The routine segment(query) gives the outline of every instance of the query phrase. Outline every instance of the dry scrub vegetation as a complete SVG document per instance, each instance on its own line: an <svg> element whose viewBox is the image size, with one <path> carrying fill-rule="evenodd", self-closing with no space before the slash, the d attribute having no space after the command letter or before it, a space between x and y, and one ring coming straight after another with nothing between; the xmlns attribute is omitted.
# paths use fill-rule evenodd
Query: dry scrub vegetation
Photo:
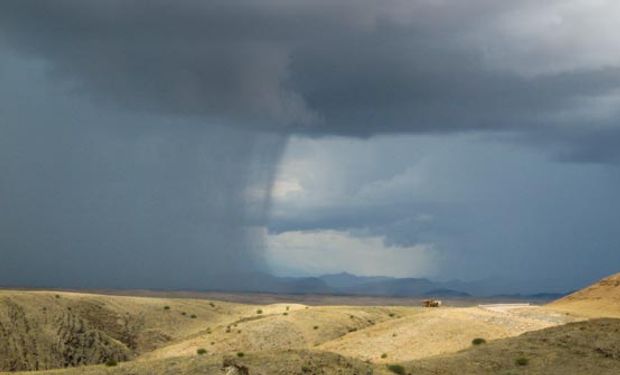
<svg viewBox="0 0 620 375"><path fill-rule="evenodd" d="M200 299L133 297L57 292L0 291L0 371L33 371L66 374L361 374L620 374L620 320L611 318L587 320L591 318L615 316L618 306L614 301L620 286L617 275L546 307L526 307L495 310L481 307L437 308L361 306L309 306L291 303L279 303L266 305L233 303Z"/></svg>

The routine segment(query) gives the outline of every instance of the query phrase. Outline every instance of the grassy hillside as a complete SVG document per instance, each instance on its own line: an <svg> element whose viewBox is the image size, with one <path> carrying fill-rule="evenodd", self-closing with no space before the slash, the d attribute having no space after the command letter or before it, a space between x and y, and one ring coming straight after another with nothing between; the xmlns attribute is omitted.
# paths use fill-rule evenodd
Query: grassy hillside
<svg viewBox="0 0 620 375"><path fill-rule="evenodd" d="M552 313L536 307L516 309L501 313L476 307L469 308L428 309L416 315L410 315L383 323L322 344L317 348L379 363L389 363L395 361L404 361L453 352L469 347L473 338L482 337L489 340L514 336L527 332L573 321L573 319L563 314Z"/></svg>
<svg viewBox="0 0 620 375"><path fill-rule="evenodd" d="M0 291L0 370L12 371L45 369L98 363L102 363L110 359L121 361L130 359L184 337L204 330L207 325L226 324L248 314L249 306L200 300L164 299L107 296L73 293Z"/></svg>
<svg viewBox="0 0 620 375"><path fill-rule="evenodd" d="M620 273L619 273L603 279L586 288L569 295L550 304L549 307L559 310L591 317L609 317L620 318Z"/></svg>
<svg viewBox="0 0 620 375"><path fill-rule="evenodd" d="M225 325L213 325L209 330L154 351L142 357L144 359L156 359L195 354L197 348L204 348L213 353L222 353L242 351L249 352L274 350L314 348L321 344L398 317L414 315L421 310L417 308L398 308L331 306L312 307L300 305L276 304L257 308L252 314ZM256 313L260 310L261 314Z"/></svg>
<svg viewBox="0 0 620 375"><path fill-rule="evenodd" d="M565 325L584 318L551 308L535 306L498 306L456 308L446 307L429 309L399 306L309 306L294 303L244 304L201 299L137 297L58 292L0 291L0 371L49 370L53 373L82 374L243 374L247 371L252 374L388 374L401 369L387 365L401 365L414 374L509 374L514 373L555 374L556 369L583 368L598 374L612 374L611 369L618 370L620 326L617 319L598 320ZM472 348L473 338L484 338L488 344ZM614 282L604 281L599 286L616 291ZM522 357L529 361L525 366L515 365L515 360ZM610 292L606 291L596 300L602 305Z"/></svg>

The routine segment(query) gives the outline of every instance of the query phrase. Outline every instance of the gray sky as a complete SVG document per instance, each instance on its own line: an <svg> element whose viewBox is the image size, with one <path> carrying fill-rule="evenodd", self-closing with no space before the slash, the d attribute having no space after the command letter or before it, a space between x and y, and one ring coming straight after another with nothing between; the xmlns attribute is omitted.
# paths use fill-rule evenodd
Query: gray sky
<svg viewBox="0 0 620 375"><path fill-rule="evenodd" d="M0 283L56 285L184 287L221 287L254 272L309 274L347 270L359 273L468 278L501 277L539 280L537 287L574 286L620 269L618 252L620 132L620 53L618 47L620 5L612 1L452 1L150 1L6 1L0 2L0 253Z"/></svg>

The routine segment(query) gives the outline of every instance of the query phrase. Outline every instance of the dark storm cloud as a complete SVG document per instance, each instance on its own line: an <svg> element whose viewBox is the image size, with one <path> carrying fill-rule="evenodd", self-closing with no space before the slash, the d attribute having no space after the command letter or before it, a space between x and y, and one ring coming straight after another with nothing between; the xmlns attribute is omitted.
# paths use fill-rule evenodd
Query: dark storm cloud
<svg viewBox="0 0 620 375"><path fill-rule="evenodd" d="M48 60L54 73L75 82L76 88L120 106L164 113L194 116L229 125L290 132L367 136L378 133L463 131L473 129L513 129L576 124L575 120L559 116L585 98L603 97L620 88L620 66L592 64L532 76L519 72L520 67L489 63L489 49L503 41L490 26L500 18L532 6L530 1L512 4L485 1L461 2L285 1L178 1L58 1L51 3L5 0L0 6L0 30L6 41L18 50ZM562 50L542 63L553 67L573 58ZM536 60L523 62L525 73L536 68Z"/></svg>
<svg viewBox="0 0 620 375"><path fill-rule="evenodd" d="M617 23L617 8L609 1L594 11L586 2L551 2L445 1L264 1L60 0L56 1L0 0L0 167L3 173L0 182L0 282L116 286L220 287L243 282L238 275L263 269L259 229L265 225L275 171L288 134L366 136L390 133L441 133L477 130L509 132L530 145L554 146L559 157L568 160L606 162L619 160L618 118L620 63L613 38L606 37ZM373 226L399 215L396 207L393 212L377 213ZM333 227L346 227L350 212L335 217Z"/></svg>
<svg viewBox="0 0 620 375"><path fill-rule="evenodd" d="M156 116L107 110L94 106L74 95L64 95L61 88L48 85L40 63L31 63L4 53L0 66L0 174L0 284L44 287L191 288L230 289L256 287L241 276L267 270L262 259L260 229L264 224L269 203L269 189L284 141L281 136L254 133L231 128L198 126L191 122L167 119Z"/></svg>

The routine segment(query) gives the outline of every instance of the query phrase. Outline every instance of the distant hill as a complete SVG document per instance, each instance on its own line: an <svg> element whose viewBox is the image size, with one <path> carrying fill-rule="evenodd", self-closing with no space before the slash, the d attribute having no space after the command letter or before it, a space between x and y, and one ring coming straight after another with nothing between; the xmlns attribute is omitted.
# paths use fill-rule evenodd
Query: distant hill
<svg viewBox="0 0 620 375"><path fill-rule="evenodd" d="M548 305L549 307L560 310L593 317L613 317L620 318L620 273L605 278L583 289L562 298Z"/></svg>
<svg viewBox="0 0 620 375"><path fill-rule="evenodd" d="M328 274L316 277L279 277L264 273L248 273L231 282L227 289L214 291L235 292L248 292L286 294L308 294L368 296L403 297L425 298L430 297L459 298L478 297L517 300L552 300L560 298L566 295L561 293L509 294L514 288L507 280L482 280L466 282L458 280L445 281L435 281L424 278L401 278L382 276L359 276L343 272L335 274Z"/></svg>
<svg viewBox="0 0 620 375"><path fill-rule="evenodd" d="M490 296L493 298L509 299L522 300L527 299L532 300L536 300L551 301L559 299L564 297L571 293L571 292L567 293L545 293L523 294L501 294Z"/></svg>
<svg viewBox="0 0 620 375"><path fill-rule="evenodd" d="M471 294L462 291L444 287L444 283L438 282L434 282L424 278L399 278L380 276L358 276L347 273L325 275L318 277L336 293L351 295L384 296L401 297L425 297L429 296L444 297L467 297Z"/></svg>
<svg viewBox="0 0 620 375"><path fill-rule="evenodd" d="M435 289L425 293L425 296L432 297L438 297L455 298L459 298L472 297L469 293L447 289Z"/></svg>
<svg viewBox="0 0 620 375"><path fill-rule="evenodd" d="M359 276L345 272L335 274L331 274L323 275L319 277L327 285L332 288L344 290L361 286L361 285L378 282L383 282L389 280L393 280L393 277L377 276Z"/></svg>

